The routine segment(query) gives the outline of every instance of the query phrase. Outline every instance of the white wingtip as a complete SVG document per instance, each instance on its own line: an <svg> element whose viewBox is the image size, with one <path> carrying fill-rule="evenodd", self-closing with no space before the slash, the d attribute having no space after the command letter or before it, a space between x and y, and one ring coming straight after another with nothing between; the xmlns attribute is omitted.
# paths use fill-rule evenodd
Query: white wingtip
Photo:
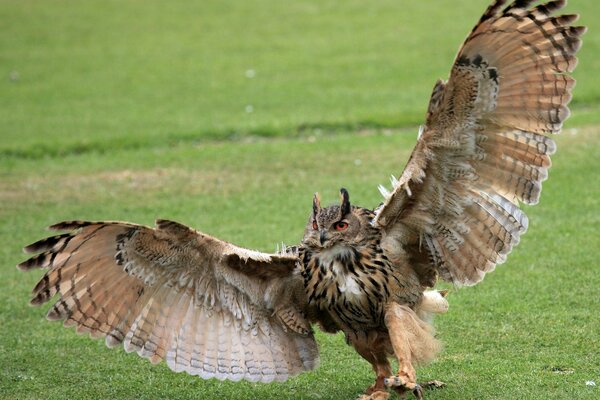
<svg viewBox="0 0 600 400"><path fill-rule="evenodd" d="M285 255L287 251L287 247L285 243L282 242L277 244L276 254L283 255Z"/></svg>
<svg viewBox="0 0 600 400"><path fill-rule="evenodd" d="M381 194L385 199L389 198L390 194L390 193L383 185L379 185L378 187L379 191Z"/></svg>

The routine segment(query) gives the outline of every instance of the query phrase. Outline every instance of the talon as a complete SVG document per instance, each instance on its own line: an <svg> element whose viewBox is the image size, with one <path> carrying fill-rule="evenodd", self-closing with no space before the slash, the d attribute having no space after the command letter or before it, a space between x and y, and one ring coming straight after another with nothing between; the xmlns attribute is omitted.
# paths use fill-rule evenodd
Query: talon
<svg viewBox="0 0 600 400"><path fill-rule="evenodd" d="M356 399L358 400L386 400L388 399L390 395L388 392L380 391L375 391L369 395L365 394L361 395Z"/></svg>
<svg viewBox="0 0 600 400"><path fill-rule="evenodd" d="M397 387L403 387L407 386L407 382L401 377L397 376L392 376L394 377L384 378L384 385L387 387L392 387L396 388ZM411 389L413 388L408 388Z"/></svg>
<svg viewBox="0 0 600 400"><path fill-rule="evenodd" d="M416 399L421 400L424 398L424 392L422 386L418 384L416 384L415 387L412 392Z"/></svg>
<svg viewBox="0 0 600 400"><path fill-rule="evenodd" d="M422 387L426 389L437 389L445 387L446 385L444 382L436 380L432 380L421 384Z"/></svg>

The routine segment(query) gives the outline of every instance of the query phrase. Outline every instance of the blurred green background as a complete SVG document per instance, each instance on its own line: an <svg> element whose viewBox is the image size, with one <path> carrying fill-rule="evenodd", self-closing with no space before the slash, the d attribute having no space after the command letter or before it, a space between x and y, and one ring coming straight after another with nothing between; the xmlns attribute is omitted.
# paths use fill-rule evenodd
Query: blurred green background
<svg viewBox="0 0 600 400"><path fill-rule="evenodd" d="M433 83L439 77L446 77L457 48L487 5L489 0L465 1L311 1L281 2L269 0L230 1L123 1L5 0L0 3L0 58L2 66L0 84L1 154L29 156L80 151L86 149L109 149L122 145L137 146L247 135L283 136L314 127L337 130L359 127L403 127L421 124ZM599 122L600 93L595 77L600 68L600 21L594 0L573 0L567 9L582 14L581 23L589 26L576 75L579 84L572 104L578 123Z"/></svg>

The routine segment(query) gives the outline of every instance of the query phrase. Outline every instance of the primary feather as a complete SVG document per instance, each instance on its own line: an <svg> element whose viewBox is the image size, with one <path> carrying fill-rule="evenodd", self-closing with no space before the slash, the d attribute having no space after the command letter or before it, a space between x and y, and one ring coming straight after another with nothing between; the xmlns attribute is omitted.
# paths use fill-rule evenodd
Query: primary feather
<svg viewBox="0 0 600 400"><path fill-rule="evenodd" d="M414 264L429 285L435 283L435 273L457 284L475 284L504 259L528 227L527 217L518 207L519 203L534 204L539 201L542 181L547 178L551 154L557 149L553 140L545 135L559 132L569 113L567 106L575 80L568 74L577 64L577 54L585 28L570 26L578 17L574 15L552 16L553 12L563 7L566 1L554 1L529 9L532 2L517 1L504 8L505 1L496 1L489 8L467 38L457 55L447 83L438 82L434 88L425 126L400 180L378 211L373 224L384 230L387 247L400 247L409 252Z"/></svg>
<svg viewBox="0 0 600 400"><path fill-rule="evenodd" d="M36 242L24 249L28 252L43 252L19 265L20 269L43 268L48 270L33 291L32 304L38 305L50 300L57 292L60 297L47 313L50 320L64 320L66 326L75 325L78 333L89 333L94 337L105 337L107 346L113 347L123 343L125 349L156 362L164 359L171 369L207 378L260 381L284 380L304 370L314 368L318 362L318 350L311 332L299 312L291 315L302 303L296 301L297 292L301 289L301 281L293 276L297 259L293 256L259 253L234 246L171 221L159 220L155 229L133 224L117 222L65 222L54 225L52 229L73 231ZM286 320L278 319L275 312L286 306L290 315Z"/></svg>

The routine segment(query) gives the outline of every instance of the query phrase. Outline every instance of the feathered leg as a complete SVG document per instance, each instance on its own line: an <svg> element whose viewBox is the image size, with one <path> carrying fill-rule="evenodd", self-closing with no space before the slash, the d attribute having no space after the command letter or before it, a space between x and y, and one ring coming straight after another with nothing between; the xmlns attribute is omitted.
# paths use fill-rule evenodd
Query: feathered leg
<svg viewBox="0 0 600 400"><path fill-rule="evenodd" d="M385 380L393 372L385 354L381 354L376 357L371 363L376 376L375 383L368 388L363 395L359 396L358 400L387 400L390 394L387 387L385 385Z"/></svg>
<svg viewBox="0 0 600 400"><path fill-rule="evenodd" d="M376 376L375 383L368 388L363 395L359 396L357 400L385 400L389 398L388 388L384 384L385 379L392 374L392 370L381 339L377 337L377 334L371 335L370 334L353 337L347 337L347 339L361 356L371 364Z"/></svg>
<svg viewBox="0 0 600 400"><path fill-rule="evenodd" d="M385 322L388 329L390 341L399 366L397 374L384 379L384 384L402 395L411 390L417 399L423 399L423 387L417 383L415 370L413 363L429 361L439 349L439 344L432 335L431 326L420 319L411 308L391 302L386 308Z"/></svg>

